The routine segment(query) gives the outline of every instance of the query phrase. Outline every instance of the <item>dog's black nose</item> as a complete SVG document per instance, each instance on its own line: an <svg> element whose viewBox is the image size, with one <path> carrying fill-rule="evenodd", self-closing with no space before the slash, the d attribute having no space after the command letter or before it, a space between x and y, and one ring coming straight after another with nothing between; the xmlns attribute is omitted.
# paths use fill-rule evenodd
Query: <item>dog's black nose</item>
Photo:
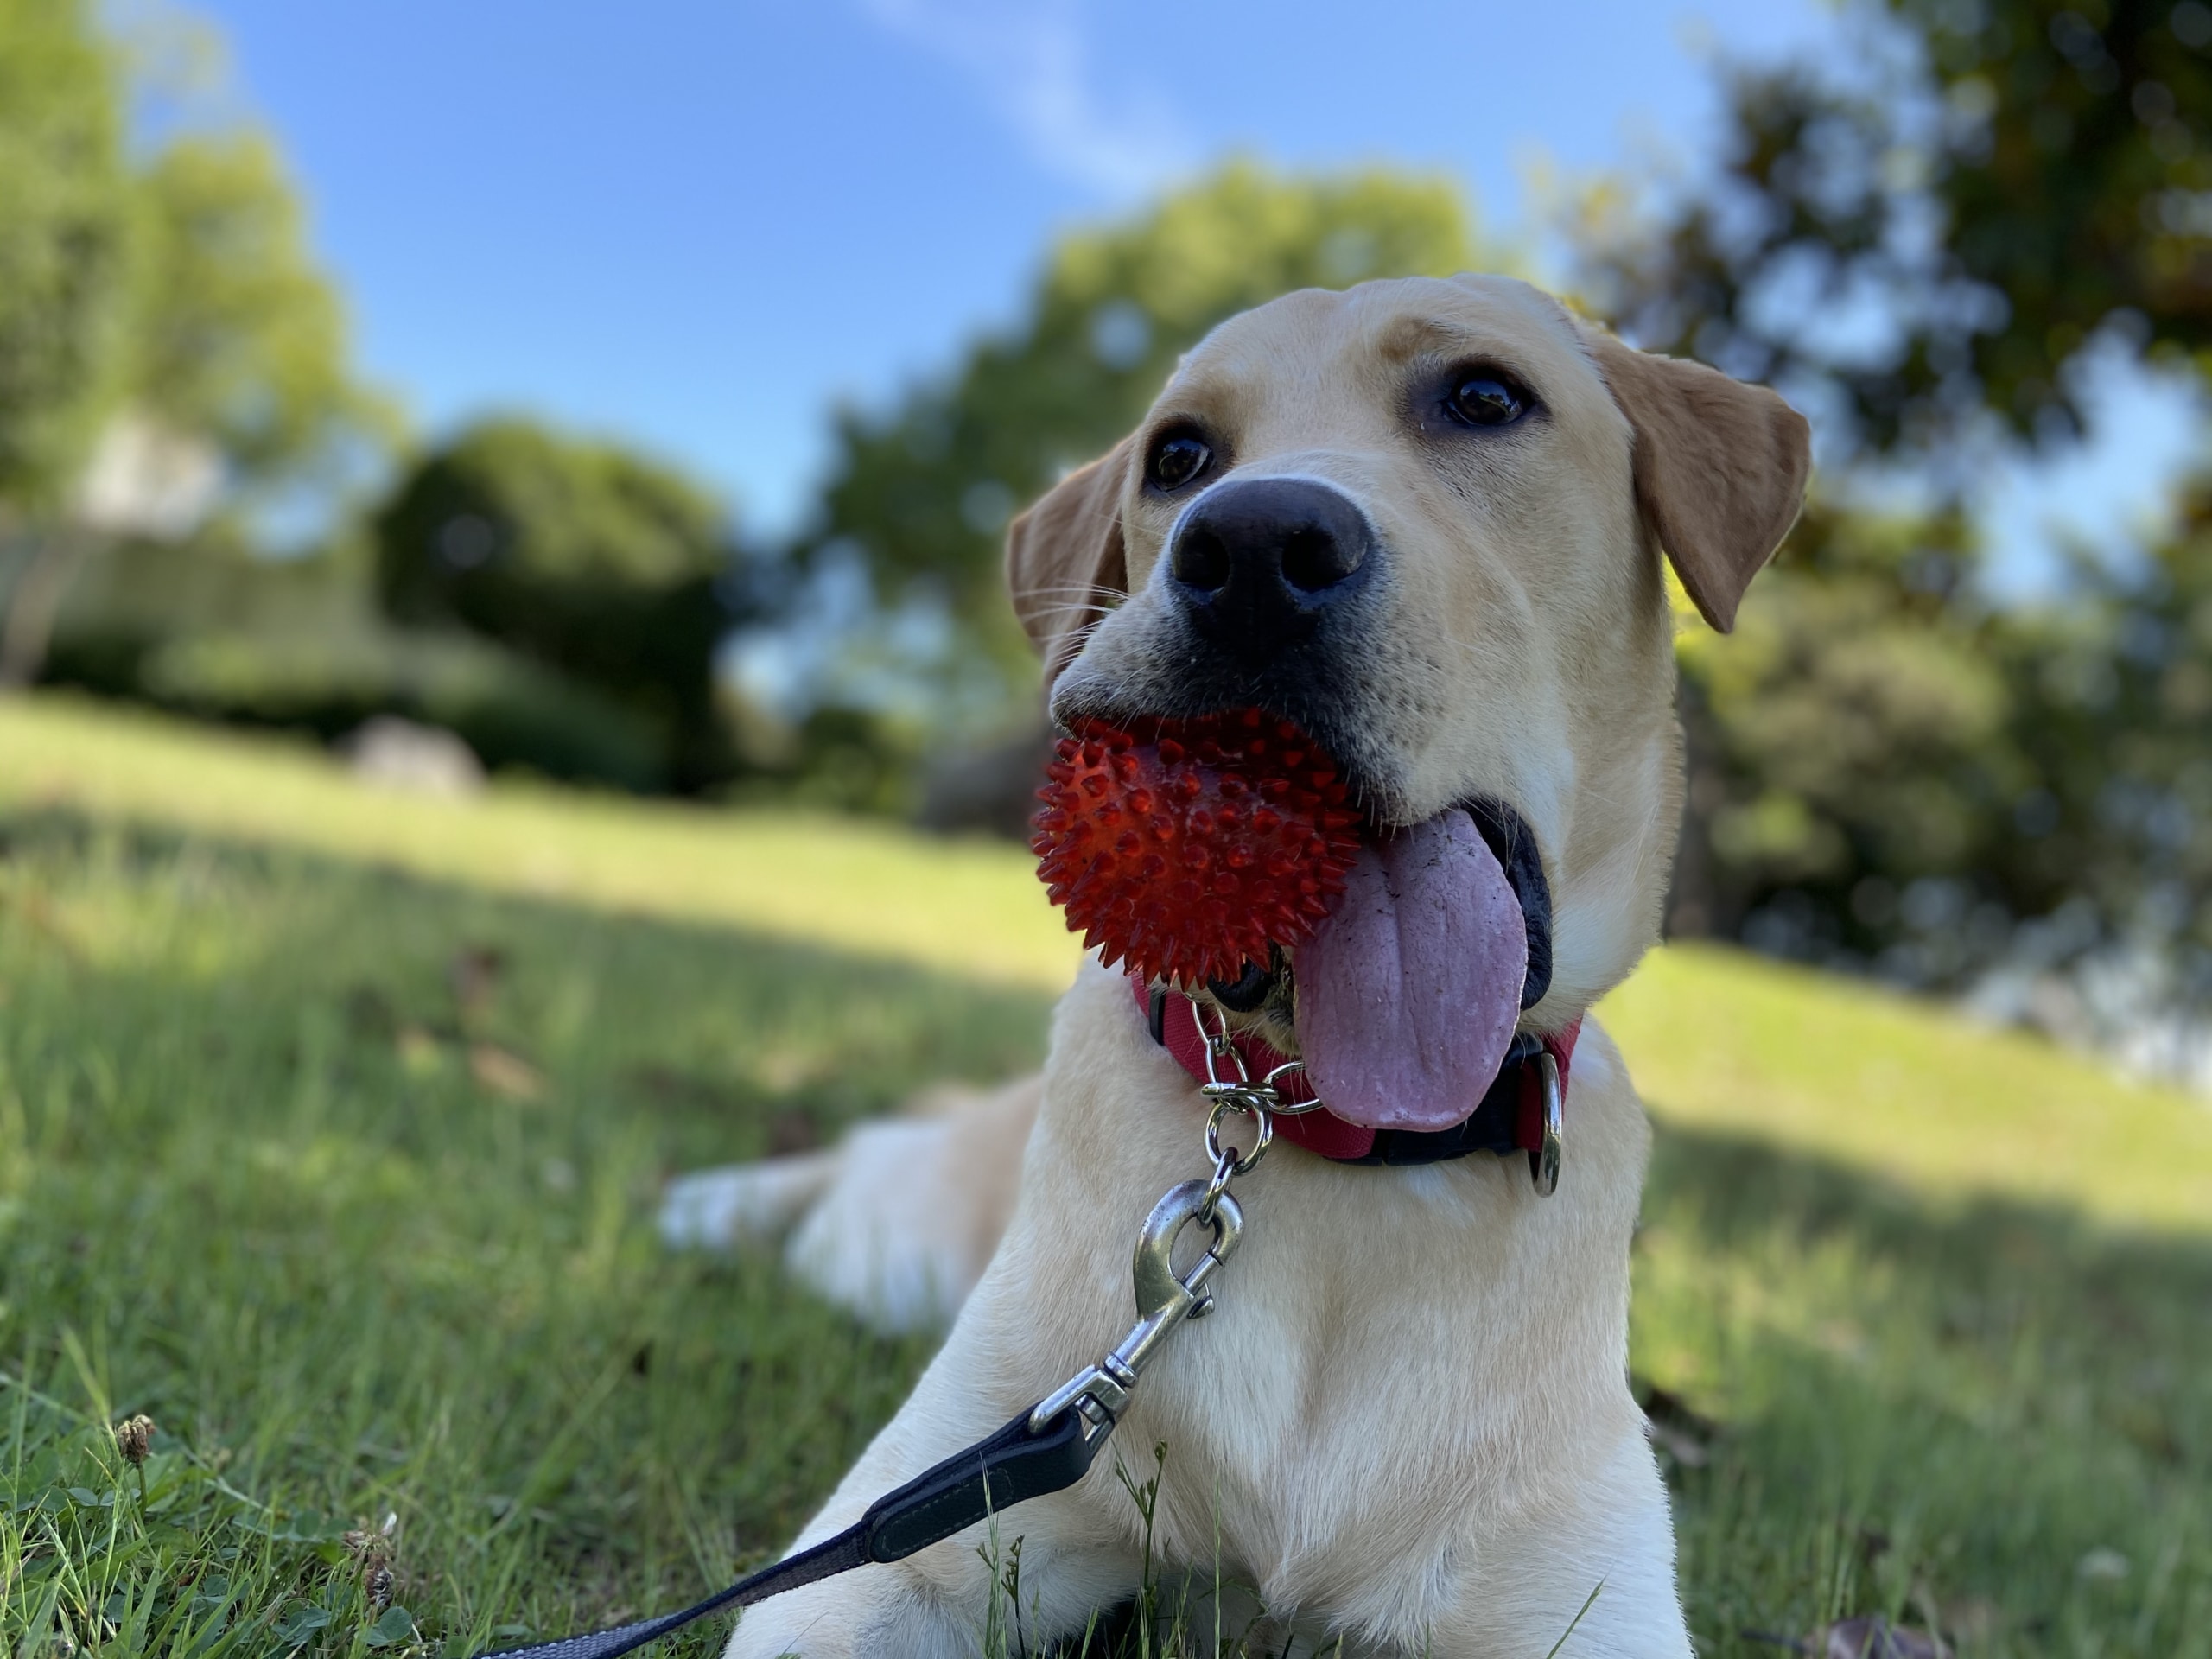
<svg viewBox="0 0 2212 1659"><path fill-rule="evenodd" d="M1178 530L1170 555L1170 572L1178 599L1204 633L1220 645L1245 652L1265 652L1297 641L1312 630L1329 608L1363 586L1373 548L1367 522L1354 504L1335 488L1306 479L1261 478L1219 484L1196 503Z"/></svg>

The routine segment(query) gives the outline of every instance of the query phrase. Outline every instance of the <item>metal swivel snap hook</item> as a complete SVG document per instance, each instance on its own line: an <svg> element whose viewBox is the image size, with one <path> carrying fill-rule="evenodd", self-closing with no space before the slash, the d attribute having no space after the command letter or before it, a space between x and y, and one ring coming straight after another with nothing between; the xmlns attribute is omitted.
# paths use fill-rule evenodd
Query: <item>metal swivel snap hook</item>
<svg viewBox="0 0 2212 1659"><path fill-rule="evenodd" d="M1140 1322L1160 1320L1162 1330L1181 1317L1200 1317L1211 1307L1211 1297L1202 1293L1205 1283L1233 1251L1241 1236L1243 1216L1236 1201L1226 1192L1211 1192L1210 1181L1194 1179L1179 1184L1157 1202L1137 1240L1133 1255L1133 1281ZM1173 1248L1184 1229L1195 1221L1211 1226L1214 1241L1185 1273L1177 1275L1173 1264Z"/></svg>
<svg viewBox="0 0 2212 1659"><path fill-rule="evenodd" d="M1127 1407L1142 1371L1168 1333L1187 1319L1201 1317L1212 1309L1212 1298L1203 1291L1206 1281L1236 1247L1243 1228L1242 1209L1227 1192L1213 1192L1208 1180L1192 1179L1173 1187L1155 1205L1141 1231L1133 1255L1133 1283L1138 1319L1123 1339L1097 1363L1077 1375L1033 1408L1029 1421L1039 1433L1063 1411L1073 1407L1087 1421L1086 1440L1095 1440L1109 1433ZM1178 1274L1173 1266L1173 1249L1183 1230L1194 1221L1212 1230L1212 1242L1187 1270Z"/></svg>
<svg viewBox="0 0 2212 1659"><path fill-rule="evenodd" d="M1084 1421L1084 1442L1093 1446L1111 1431L1128 1405L1143 1369L1169 1332L1187 1320L1211 1313L1215 1303L1205 1286L1237 1245L1244 1222L1241 1207L1227 1191L1232 1180L1255 1168L1272 1141L1274 1113L1282 1109L1274 1080L1291 1067L1276 1067L1263 1082L1254 1083L1226 1027L1211 1033L1192 1003L1194 1022L1206 1048L1209 1080L1204 1090L1211 1104L1204 1140L1213 1166L1210 1178L1180 1182L1155 1203L1134 1247L1132 1270L1137 1321L1114 1350L1037 1403L1027 1420L1032 1432L1039 1433L1071 1408ZM1211 1230L1211 1241L1189 1268L1178 1274L1173 1251L1183 1231L1194 1223ZM1253 1122L1255 1144L1249 1154L1221 1143L1223 1119L1237 1114ZM1222 1077L1218 1064L1224 1060L1235 1070L1234 1078Z"/></svg>

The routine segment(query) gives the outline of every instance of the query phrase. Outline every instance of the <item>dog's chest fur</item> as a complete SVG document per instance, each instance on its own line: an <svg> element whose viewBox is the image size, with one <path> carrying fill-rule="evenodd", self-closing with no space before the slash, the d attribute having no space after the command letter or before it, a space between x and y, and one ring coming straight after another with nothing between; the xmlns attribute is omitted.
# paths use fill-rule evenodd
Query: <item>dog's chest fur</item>
<svg viewBox="0 0 2212 1659"><path fill-rule="evenodd" d="M1640 1440L1641 1420L1625 1389L1628 1251L1649 1133L1610 1041L1592 1026L1579 1048L1567 1114L1569 1157L1558 1193L1540 1198L1522 1158L1476 1157L1414 1170L1344 1167L1281 1144L1236 1188L1247 1215L1243 1242L1215 1279L1218 1311L1178 1331L1112 1442L1122 1465L1142 1482L1154 1472L1153 1447L1166 1447L1153 1544L1161 1559L1243 1574L1274 1605L1419 1602L1425 1586L1452 1579L1439 1557L1476 1551L1535 1511L1567 1517L1585 1503L1622 1437ZM1061 1007L1018 1211L992 1287L1032 1312L1023 1342L1038 1394L1103 1351L1132 1313L1124 1241L1162 1191L1203 1171L1204 1105L1187 1076L1151 1041L1119 976L1090 968ZM1141 1522L1106 1459L1090 1478L1135 1536Z"/></svg>

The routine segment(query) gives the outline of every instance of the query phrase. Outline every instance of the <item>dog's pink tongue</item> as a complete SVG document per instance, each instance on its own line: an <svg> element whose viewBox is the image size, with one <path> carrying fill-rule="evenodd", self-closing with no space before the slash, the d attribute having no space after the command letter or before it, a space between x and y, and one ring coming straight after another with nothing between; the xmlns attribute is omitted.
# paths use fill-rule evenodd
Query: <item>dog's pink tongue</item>
<svg viewBox="0 0 2212 1659"><path fill-rule="evenodd" d="M1343 893L1295 955L1296 1021L1308 1077L1332 1114L1364 1127L1435 1130L1459 1122L1478 1107L1512 1039L1527 969L1527 942L1523 914L1499 864L1465 812L1452 810L1361 849Z"/></svg>

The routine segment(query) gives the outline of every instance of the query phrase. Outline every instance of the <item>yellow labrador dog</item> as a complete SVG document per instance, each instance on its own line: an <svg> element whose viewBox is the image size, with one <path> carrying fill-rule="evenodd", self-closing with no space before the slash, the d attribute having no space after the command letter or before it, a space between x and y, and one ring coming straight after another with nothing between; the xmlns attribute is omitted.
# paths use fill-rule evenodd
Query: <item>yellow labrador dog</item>
<svg viewBox="0 0 2212 1659"><path fill-rule="evenodd" d="M1133 435L1055 488L1012 530L1014 600L1046 656L1063 726L1256 709L1311 735L1351 779L1373 840L1313 941L1193 1000L1089 963L1058 1009L1043 1079L862 1133L832 1154L695 1180L671 1195L671 1232L725 1238L796 1224L791 1259L821 1285L889 1324L958 1312L940 1354L798 1541L843 1529L874 1499L1041 1398L1097 1357L1129 1323L1131 1238L1158 1197L1206 1167L1198 1141L1207 1112L1180 1030L1217 1019L1309 1063L1331 1115L1239 1182L1245 1242L1213 1281L1218 1311L1179 1332L1137 1389L1113 1446L1147 1476L1155 1442L1168 1449L1150 1544L1155 1560L1249 1586L1273 1640L1339 1641L1345 1654L1542 1659L1587 1602L1567 1655L1687 1656L1667 1499L1625 1373L1630 1262L1649 1131L1617 1050L1586 1014L1656 937L1682 788L1664 555L1707 621L1720 630L1798 512L1809 461L1806 423L1777 397L1698 365L1636 353L1519 281L1473 276L1294 293L1224 323L1188 355ZM976 1533L767 1602L743 1616L733 1656L951 1656L972 1651L993 1590ZM1020 1535L1022 1628L1033 1645L1069 1633L1140 1584L1143 1522L1105 1456L1079 1484L1003 1516L1001 1543ZM1533 1141L1526 1078L1547 1082Z"/></svg>

